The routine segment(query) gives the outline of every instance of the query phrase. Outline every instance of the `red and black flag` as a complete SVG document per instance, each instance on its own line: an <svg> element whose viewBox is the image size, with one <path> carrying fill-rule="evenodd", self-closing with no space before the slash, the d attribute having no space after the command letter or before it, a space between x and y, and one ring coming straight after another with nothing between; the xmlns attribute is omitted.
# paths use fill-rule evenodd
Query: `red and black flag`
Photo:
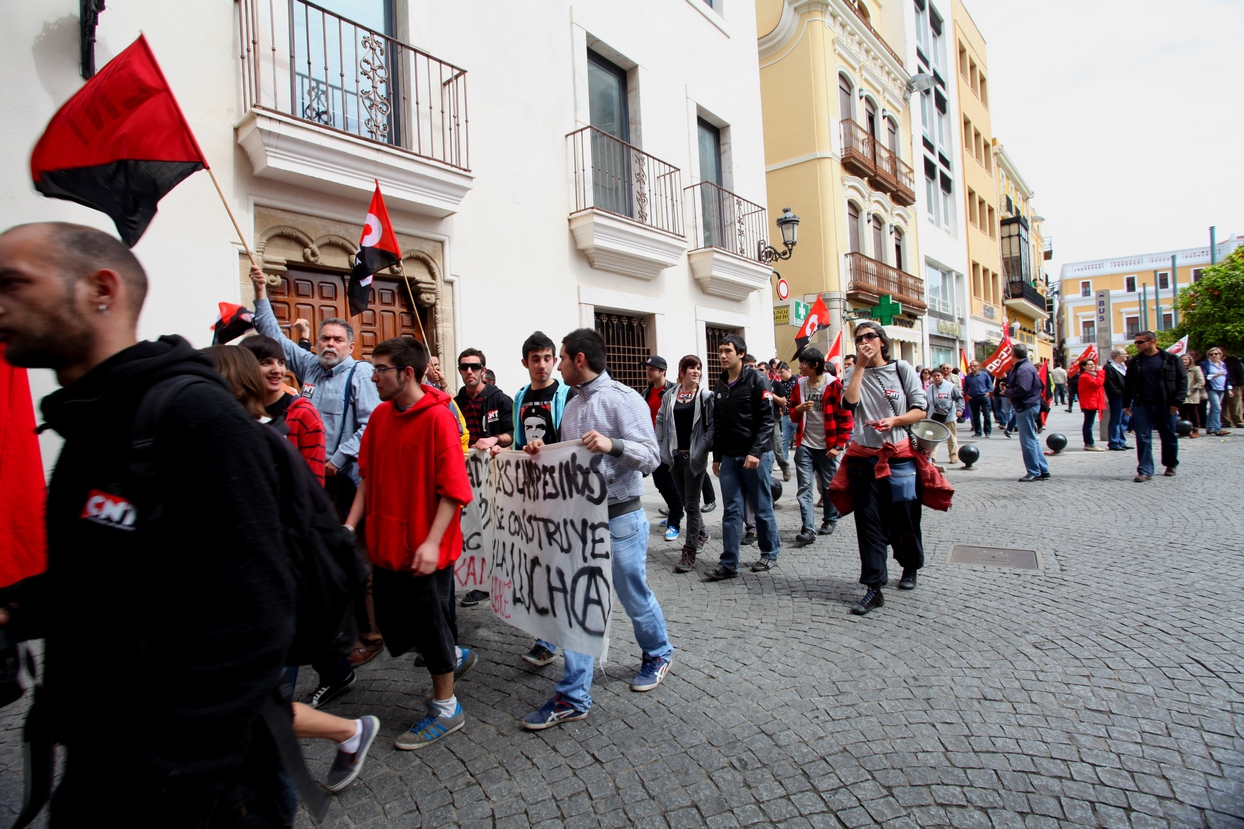
<svg viewBox="0 0 1244 829"><path fill-rule="evenodd" d="M818 295L817 299L809 311L808 315L797 333L795 339L796 348L795 353L795 359L797 359L817 331L829 323L829 313L822 297Z"/></svg>
<svg viewBox="0 0 1244 829"><path fill-rule="evenodd" d="M377 272L397 264L401 259L401 253L377 181L375 190L362 232L355 264L351 272L348 289L348 297L351 316L360 314L367 309L373 275Z"/></svg>
<svg viewBox="0 0 1244 829"><path fill-rule="evenodd" d="M240 337L255 327L253 311L245 306L228 303L218 302L219 316L213 327L214 332L213 345L226 344Z"/></svg>
<svg viewBox="0 0 1244 829"><path fill-rule="evenodd" d="M141 237L154 216L160 199L190 174L209 167L144 37L140 37L111 61L60 108L37 143L30 158L34 187L46 196L74 201L111 216L123 241L132 247Z"/></svg>

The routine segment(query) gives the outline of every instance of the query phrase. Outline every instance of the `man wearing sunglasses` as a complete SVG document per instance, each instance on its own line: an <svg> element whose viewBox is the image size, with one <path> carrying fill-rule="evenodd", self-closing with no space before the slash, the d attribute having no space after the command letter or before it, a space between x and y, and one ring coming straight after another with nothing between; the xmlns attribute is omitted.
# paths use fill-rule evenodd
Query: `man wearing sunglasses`
<svg viewBox="0 0 1244 829"><path fill-rule="evenodd" d="M1175 428L1176 418L1187 392L1187 375L1181 360L1177 356L1157 347L1155 334L1149 330L1136 334L1134 341L1138 354L1128 365L1123 388L1123 412L1131 417L1131 425L1136 441L1138 467L1133 482L1148 482L1155 472L1152 454L1152 429L1157 427L1161 443L1161 460L1167 477L1175 476L1178 463L1178 449Z"/></svg>
<svg viewBox="0 0 1244 829"><path fill-rule="evenodd" d="M510 447L513 443L514 425L512 411L513 406L511 398L494 385L485 382L486 359L482 351L474 348L467 348L458 357L458 369L463 385L455 397L455 401L462 412L470 434L469 445L474 448Z"/></svg>

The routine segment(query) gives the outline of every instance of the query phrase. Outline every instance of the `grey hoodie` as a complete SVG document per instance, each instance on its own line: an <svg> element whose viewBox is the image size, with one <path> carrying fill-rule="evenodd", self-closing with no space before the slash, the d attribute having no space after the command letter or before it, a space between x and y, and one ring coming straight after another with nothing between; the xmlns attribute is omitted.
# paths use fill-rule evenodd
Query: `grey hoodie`
<svg viewBox="0 0 1244 829"><path fill-rule="evenodd" d="M854 367L847 372L844 379L844 387L849 385L854 371L861 370L866 372L862 379L859 402L851 406L844 398L843 406L853 412L854 418L853 442L865 447L880 448L887 442L897 445L908 438L907 427L899 427L882 433L865 423L905 414L914 407L927 411L926 396L912 367L904 361L891 360L886 365L875 367Z"/></svg>

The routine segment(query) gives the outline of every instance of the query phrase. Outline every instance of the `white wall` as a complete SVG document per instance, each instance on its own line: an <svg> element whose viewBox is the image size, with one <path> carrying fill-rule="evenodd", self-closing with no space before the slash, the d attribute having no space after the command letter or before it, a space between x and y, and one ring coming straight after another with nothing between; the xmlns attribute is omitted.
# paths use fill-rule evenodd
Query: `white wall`
<svg viewBox="0 0 1244 829"><path fill-rule="evenodd" d="M566 135L584 124L586 92L577 74L589 34L638 64L642 150L682 169L682 187L696 183L696 104L729 124L732 190L750 201L766 204L754 5L736 0L727 4L723 19L694 0L658 0L521 3L408 1L405 26L414 45L467 70L470 158L474 185L457 215L438 220L389 207L397 231L445 241L446 275L456 283L458 345L484 349L502 387L511 392L527 380L518 353L522 340L538 327L557 340L584 319L583 296L636 297L619 310L655 311L655 348L672 362L685 353L702 353L704 323L745 324L750 350L764 356L774 349L770 290L759 290L740 302L703 294L685 259L648 282L594 269L575 247L567 219L572 208ZM355 222L366 212L366 198L350 199L252 176L250 161L235 143L234 126L242 117L236 3L179 4L140 0L106 8L98 29L97 66L102 66L144 31L250 242L256 203ZM5 136L13 151L0 158L0 227L36 220L67 220L113 230L103 214L36 194L29 181L29 151L58 107L83 83L78 73L77 0L16 4L6 12L7 41L18 46L0 55L0 105L7 114ZM197 173L164 198L154 222L134 250L151 275L151 290L140 324L140 337L178 332L197 346L208 345L217 302L242 299L236 235L206 173ZM31 373L36 400L56 386L49 374ZM48 436L44 455L49 466L58 450ZM690 212L685 208L684 229L690 238Z"/></svg>

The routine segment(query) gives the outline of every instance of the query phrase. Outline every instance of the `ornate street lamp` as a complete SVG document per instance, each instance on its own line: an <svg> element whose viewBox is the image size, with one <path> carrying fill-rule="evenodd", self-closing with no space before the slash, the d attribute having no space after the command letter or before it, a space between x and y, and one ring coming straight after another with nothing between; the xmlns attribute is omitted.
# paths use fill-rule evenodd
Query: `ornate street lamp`
<svg viewBox="0 0 1244 829"><path fill-rule="evenodd" d="M781 216L776 221L785 249L784 251L778 251L765 240L759 241L758 261L770 265L774 259L786 260L790 258L793 248L797 242L797 233L800 220L798 216L794 215L789 207L785 207Z"/></svg>

